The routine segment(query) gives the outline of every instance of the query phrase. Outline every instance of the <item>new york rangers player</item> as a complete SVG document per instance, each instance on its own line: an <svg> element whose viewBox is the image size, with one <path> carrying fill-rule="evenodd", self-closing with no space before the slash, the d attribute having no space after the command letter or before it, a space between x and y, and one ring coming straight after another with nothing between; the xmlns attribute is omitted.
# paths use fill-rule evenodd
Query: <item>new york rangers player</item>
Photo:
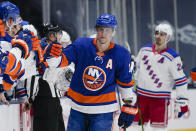
<svg viewBox="0 0 196 131"><path fill-rule="evenodd" d="M172 29L170 25L166 24L159 24L155 29L155 33L154 35L155 39L155 43L146 45L141 48L138 55L136 59L137 71L136 70L137 89L139 105L142 113L142 118L145 126L149 122L154 131L166 131L168 122L168 107L172 89L175 85L176 89L175 114L176 112L177 117L181 117L184 113L188 111L188 104L187 106L188 101L186 92L187 90L187 79L183 71L181 58L174 50L167 45L172 36ZM139 123L140 120L139 113L135 116L134 125ZM135 126L138 131L141 127Z"/></svg>

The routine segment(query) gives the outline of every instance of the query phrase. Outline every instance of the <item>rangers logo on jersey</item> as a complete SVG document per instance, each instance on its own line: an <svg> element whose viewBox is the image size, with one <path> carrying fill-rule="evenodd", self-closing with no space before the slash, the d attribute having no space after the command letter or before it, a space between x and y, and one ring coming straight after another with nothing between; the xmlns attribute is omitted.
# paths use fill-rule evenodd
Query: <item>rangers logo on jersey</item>
<svg viewBox="0 0 196 131"><path fill-rule="evenodd" d="M102 88L104 85L106 81L106 75L104 71L105 70L103 70L100 68L96 66L89 66L84 70L83 77L83 81L84 85L86 88L87 89L92 91L96 91Z"/></svg>

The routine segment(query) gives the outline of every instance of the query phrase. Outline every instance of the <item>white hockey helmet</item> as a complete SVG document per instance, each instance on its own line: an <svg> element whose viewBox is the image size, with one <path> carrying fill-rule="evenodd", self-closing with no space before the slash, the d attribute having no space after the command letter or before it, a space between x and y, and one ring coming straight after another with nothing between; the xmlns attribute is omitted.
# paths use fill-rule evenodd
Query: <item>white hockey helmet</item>
<svg viewBox="0 0 196 131"><path fill-rule="evenodd" d="M71 40L69 35L66 31L62 31L62 36L60 40L61 43L67 43L67 45L71 44Z"/></svg>
<svg viewBox="0 0 196 131"><path fill-rule="evenodd" d="M161 32L163 32L167 34L167 36L173 37L172 36L173 32L171 26L168 24L160 24L156 26L155 31L156 33L156 31Z"/></svg>

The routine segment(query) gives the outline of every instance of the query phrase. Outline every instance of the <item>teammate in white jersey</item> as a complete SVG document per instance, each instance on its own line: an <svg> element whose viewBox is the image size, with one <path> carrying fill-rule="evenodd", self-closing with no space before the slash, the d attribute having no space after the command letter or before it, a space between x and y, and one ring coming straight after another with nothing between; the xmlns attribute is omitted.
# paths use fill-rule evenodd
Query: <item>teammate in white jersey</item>
<svg viewBox="0 0 196 131"><path fill-rule="evenodd" d="M155 39L155 43L143 46L140 50L138 55L136 59L136 78L138 98L138 104L141 110L142 120L140 118L138 112L134 121L134 125L142 124L146 125L149 121L153 131L166 131L168 122L168 109L169 101L171 97L171 92L173 87L176 87L176 91L175 112L178 118L182 116L186 112L188 111L188 105L187 107L188 100L186 92L187 90L187 79L183 71L181 58L176 52L167 45L172 36L172 29L170 25L166 24L159 24L155 29L155 33L154 35ZM143 129L138 126L133 126L137 131Z"/></svg>

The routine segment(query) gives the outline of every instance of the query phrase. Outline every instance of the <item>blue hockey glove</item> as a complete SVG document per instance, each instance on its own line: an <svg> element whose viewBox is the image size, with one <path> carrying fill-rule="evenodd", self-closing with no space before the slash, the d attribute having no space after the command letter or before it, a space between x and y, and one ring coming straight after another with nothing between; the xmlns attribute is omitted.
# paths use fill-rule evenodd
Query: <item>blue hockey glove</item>
<svg viewBox="0 0 196 131"><path fill-rule="evenodd" d="M189 108L188 107L188 99L187 98L177 97L175 101L174 110L175 116L178 118L182 117L187 111L188 113Z"/></svg>
<svg viewBox="0 0 196 131"><path fill-rule="evenodd" d="M61 44L57 42L52 42L54 43L50 43L48 46L47 48L46 46L46 55L45 53L46 58L53 56L54 57L59 57L62 53L62 48L63 48Z"/></svg>
<svg viewBox="0 0 196 131"><path fill-rule="evenodd" d="M129 127L132 123L136 114L137 114L138 110L137 106L128 105L124 104L122 107L121 113L119 117L118 122L119 127L124 128L125 128Z"/></svg>

